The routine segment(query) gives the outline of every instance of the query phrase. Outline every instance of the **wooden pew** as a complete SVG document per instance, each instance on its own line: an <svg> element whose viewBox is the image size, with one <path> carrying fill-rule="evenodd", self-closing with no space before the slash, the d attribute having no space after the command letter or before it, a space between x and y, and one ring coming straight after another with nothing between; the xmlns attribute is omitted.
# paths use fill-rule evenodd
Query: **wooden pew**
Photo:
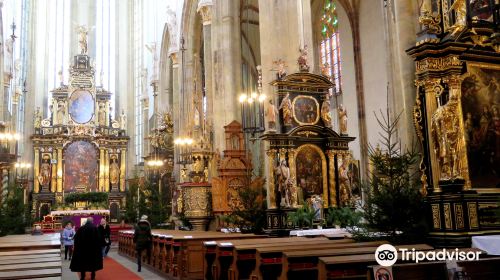
<svg viewBox="0 0 500 280"><path fill-rule="evenodd" d="M29 255L48 254L59 254L61 253L61 249L60 248L58 249L54 249L38 250L34 250L14 251L10 251L0 252L0 257L3 256L17 256L24 255L29 256Z"/></svg>
<svg viewBox="0 0 500 280"><path fill-rule="evenodd" d="M38 280L49 277L60 277L54 279L61 279L62 272L61 268L53 268L51 269L37 269L33 270L13 271L4 271L0 272L0 280L6 280L29 279L34 279L36 278Z"/></svg>
<svg viewBox="0 0 500 280"><path fill-rule="evenodd" d="M61 247L61 244L59 240L45 240L41 241L35 241L13 242L1 242L0 245L0 252L12 251L31 250L55 249Z"/></svg>
<svg viewBox="0 0 500 280"><path fill-rule="evenodd" d="M316 240L316 238L307 238L302 240L292 240L280 243L281 242L276 242L268 244L236 245L234 249L232 261L227 273L229 279L238 279L242 278L245 279L250 277L251 273L255 270L258 263L257 252L260 250L265 250L269 249L272 250L278 248L318 248L316 249L327 248L331 246L336 246L340 244L349 244L355 242L351 239L333 240ZM221 265L221 272L224 272Z"/></svg>
<svg viewBox="0 0 500 280"><path fill-rule="evenodd" d="M248 239L227 241L227 240L217 242L211 245L212 249L213 250L208 253L214 255L211 257L206 255L204 259L214 259L210 262L207 261L206 266L207 268L211 268L208 278L211 279L221 277L221 272L226 278L227 272L231 268L231 263L236 260L243 261L242 259L233 257L237 255L236 251L236 247L243 246L251 246L253 250L248 254L255 254L255 248L252 246L266 246L266 244L270 246L275 246L278 244L302 242L303 241L314 243L318 241L325 241L328 239L321 237L314 238L298 237L285 237L283 238L274 238ZM218 268L223 267L223 272ZM205 276L208 271L204 271ZM255 257L253 261L255 264Z"/></svg>
<svg viewBox="0 0 500 280"><path fill-rule="evenodd" d="M25 270L44 269L55 269L59 268L60 269L62 265L60 259L59 261L49 262L26 263L8 264L4 265L0 265L0 272L9 271L21 271Z"/></svg>
<svg viewBox="0 0 500 280"><path fill-rule="evenodd" d="M371 242L355 243L349 246L340 247L328 249L316 250L291 251L287 250L283 251L283 259L282 272L279 279L302 279L306 276L316 279L318 274L317 266L319 257L331 256L356 255L374 253L379 245L388 243L384 241L375 241ZM408 248L406 247L415 248L416 250L427 251L433 249L431 246L424 244L417 244L415 245L403 245L402 248Z"/></svg>
<svg viewBox="0 0 500 280"><path fill-rule="evenodd" d="M260 237L252 234L248 234L230 233L232 234L218 233L216 234L210 233L203 235L197 235L178 237L174 236L172 242L171 257L172 255L170 276L179 279L189 278L190 279L203 279L204 277L203 269L204 265L204 253L203 242L208 241L224 240L247 239L254 239Z"/></svg>
<svg viewBox="0 0 500 280"><path fill-rule="evenodd" d="M46 255L24 256L14 256L0 257L0 266L3 265L13 264L32 263L51 262L58 261L62 260L60 255L54 255L56 254L52 255Z"/></svg>
<svg viewBox="0 0 500 280"><path fill-rule="evenodd" d="M370 278L373 273L371 268L367 273L367 267L373 265L377 265L374 254L339 256L320 257L318 265L318 279L324 280L327 279L344 279L347 277L350 279L361 279L365 280ZM435 277L432 271L426 275L424 271L420 271L417 267L414 269L411 265L416 265L423 264L426 262L417 263L412 263L411 260L406 260L407 264L408 265L403 267L408 269L406 273L400 274L400 278L404 275L403 279L414 279L408 276L411 271L417 272L430 277ZM398 254L398 262L393 267L393 271L394 273L394 268L403 263L403 261L400 254ZM472 251L476 252L479 249L469 248L459 250L467 252ZM428 268L435 270L435 266L429 265ZM405 247L412 248L417 245L409 245ZM430 250L417 249L423 251L432 251ZM421 270L422 270L426 267L421 266ZM482 278L471 278L474 279L484 279ZM423 278L414 278L418 280ZM487 280L491 278L483 278Z"/></svg>

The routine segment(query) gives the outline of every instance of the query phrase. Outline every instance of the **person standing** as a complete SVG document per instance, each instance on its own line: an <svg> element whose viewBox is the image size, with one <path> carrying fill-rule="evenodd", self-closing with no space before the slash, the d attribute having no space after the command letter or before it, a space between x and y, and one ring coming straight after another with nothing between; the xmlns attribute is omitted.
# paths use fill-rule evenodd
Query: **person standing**
<svg viewBox="0 0 500 280"><path fill-rule="evenodd" d="M144 250L146 250L148 261L150 260L151 252L152 239L151 228L150 224L147 220L148 217L145 215L143 215L135 227L135 230L133 240L136 245L137 256L138 272L141 272L141 264L142 254Z"/></svg>
<svg viewBox="0 0 500 280"><path fill-rule="evenodd" d="M73 257L70 266L71 271L81 273L80 279L84 280L86 272L91 272L91 279L95 279L95 271L103 269L103 260L102 255L101 240L98 229L93 223L93 218L89 216L84 226L80 227L76 233L74 239L74 248Z"/></svg>
<svg viewBox="0 0 500 280"><path fill-rule="evenodd" d="M102 217L100 224L98 228L101 239L102 249L102 258L106 257L110 249L111 242L110 237L110 227L107 223L106 219Z"/></svg>
<svg viewBox="0 0 500 280"><path fill-rule="evenodd" d="M69 260L73 259L72 258L74 241L75 231L73 228L72 222L68 222L65 227L62 234L63 243L65 248L65 260L67 260L68 256L68 251L69 253Z"/></svg>

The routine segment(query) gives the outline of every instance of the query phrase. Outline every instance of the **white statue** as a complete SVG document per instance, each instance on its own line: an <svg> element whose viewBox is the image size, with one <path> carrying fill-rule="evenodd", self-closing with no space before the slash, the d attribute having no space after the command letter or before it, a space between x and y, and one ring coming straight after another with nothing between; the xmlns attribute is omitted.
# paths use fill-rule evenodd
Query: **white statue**
<svg viewBox="0 0 500 280"><path fill-rule="evenodd" d="M279 112L274 103L272 99L270 99L269 102L267 109L265 114L266 114L268 122L268 129L271 130L276 130L276 119Z"/></svg>
<svg viewBox="0 0 500 280"><path fill-rule="evenodd" d="M346 109L342 106L342 103L338 109L338 115L340 123L340 134L347 135L347 119L348 121L347 113Z"/></svg>
<svg viewBox="0 0 500 280"><path fill-rule="evenodd" d="M120 116L120 129L125 130L127 125L127 117L124 112L124 110L122 110L122 112Z"/></svg>
<svg viewBox="0 0 500 280"><path fill-rule="evenodd" d="M77 31L79 35L79 42L81 53L82 54L87 54L88 48L87 38L89 30L86 25L79 25L81 26L77 26Z"/></svg>
<svg viewBox="0 0 500 280"><path fill-rule="evenodd" d="M106 115L105 106L104 104L100 104L98 114L98 124L101 126L105 126L106 124Z"/></svg>
<svg viewBox="0 0 500 280"><path fill-rule="evenodd" d="M281 206L290 207L292 203L291 192L291 185L290 170L286 163L286 159L282 159L277 167L275 167L275 173L277 177L276 183L278 184L278 189L280 193L281 197L280 207Z"/></svg>
<svg viewBox="0 0 500 280"><path fill-rule="evenodd" d="M158 62L157 48L157 44L156 42L152 42L150 43L145 45L145 46L152 55L153 63L151 80L157 80Z"/></svg>
<svg viewBox="0 0 500 280"><path fill-rule="evenodd" d="M58 102L57 113L57 124L64 124L65 114L65 103L64 101L60 101Z"/></svg>
<svg viewBox="0 0 500 280"><path fill-rule="evenodd" d="M42 118L40 110L40 106L39 108L38 106L34 114L34 127L35 129L39 129L41 126Z"/></svg>

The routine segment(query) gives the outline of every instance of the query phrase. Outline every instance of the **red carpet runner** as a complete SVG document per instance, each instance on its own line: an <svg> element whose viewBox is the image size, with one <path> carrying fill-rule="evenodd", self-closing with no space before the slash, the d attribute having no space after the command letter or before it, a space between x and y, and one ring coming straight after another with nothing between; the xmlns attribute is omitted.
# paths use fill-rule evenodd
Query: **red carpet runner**
<svg viewBox="0 0 500 280"><path fill-rule="evenodd" d="M103 270L97 271L96 274L96 280L115 280L113 279L122 280L139 280L143 279L139 277L134 273L124 266L120 264L111 258L109 257L104 259L104 266ZM90 274L88 271L86 274L86 279L90 279ZM131 268L129 269L136 269L136 267Z"/></svg>

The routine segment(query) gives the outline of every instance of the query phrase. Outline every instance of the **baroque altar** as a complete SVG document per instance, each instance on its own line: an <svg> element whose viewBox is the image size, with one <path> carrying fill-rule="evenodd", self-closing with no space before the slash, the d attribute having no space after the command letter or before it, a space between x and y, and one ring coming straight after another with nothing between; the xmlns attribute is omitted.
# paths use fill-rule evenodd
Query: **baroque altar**
<svg viewBox="0 0 500 280"><path fill-rule="evenodd" d="M277 80L271 83L275 88L275 95L276 103L270 102L269 109L276 113L274 118L268 118L269 128L261 137L268 143L266 164L267 190L269 207L267 217L267 231L273 235L285 235L293 226L287 222L287 212L293 211L304 204L323 204L316 207L323 208L341 206L350 206L350 202L353 197L352 190L349 186L346 172L351 159L348 143L354 140L354 137L349 137L344 129L333 127L330 112L330 96L329 91L334 85L327 76L312 74L305 69L301 72L288 75L278 73Z"/></svg>
<svg viewBox="0 0 500 280"><path fill-rule="evenodd" d="M37 107L34 118L34 125L35 133L31 136L34 150L34 167L33 216L40 217L46 215L58 205L63 205L65 195L72 193L104 192L108 193L107 209L111 212L111 221L117 221L124 206L127 152L129 138L126 134L126 116L123 111L115 120L111 116L111 93L95 83L95 70L91 63L91 59L86 53L86 48L82 48L82 53L75 56L69 71L69 84L64 84L61 70L60 75L60 85L51 91L52 95L48 112ZM77 203L76 207L82 209L88 208L87 203Z"/></svg>
<svg viewBox="0 0 500 280"><path fill-rule="evenodd" d="M423 157L420 164L422 192L426 197L428 209L428 217L431 227L430 238L436 245L449 247L470 246L470 236L482 234L498 234L500 230L500 219L497 214L500 198L500 41L499 33L500 19L500 4L495 1L450 0L424 0L420 12L421 31L417 35L416 46L406 51L416 62L416 102L414 110L414 119L417 135L422 145Z"/></svg>

